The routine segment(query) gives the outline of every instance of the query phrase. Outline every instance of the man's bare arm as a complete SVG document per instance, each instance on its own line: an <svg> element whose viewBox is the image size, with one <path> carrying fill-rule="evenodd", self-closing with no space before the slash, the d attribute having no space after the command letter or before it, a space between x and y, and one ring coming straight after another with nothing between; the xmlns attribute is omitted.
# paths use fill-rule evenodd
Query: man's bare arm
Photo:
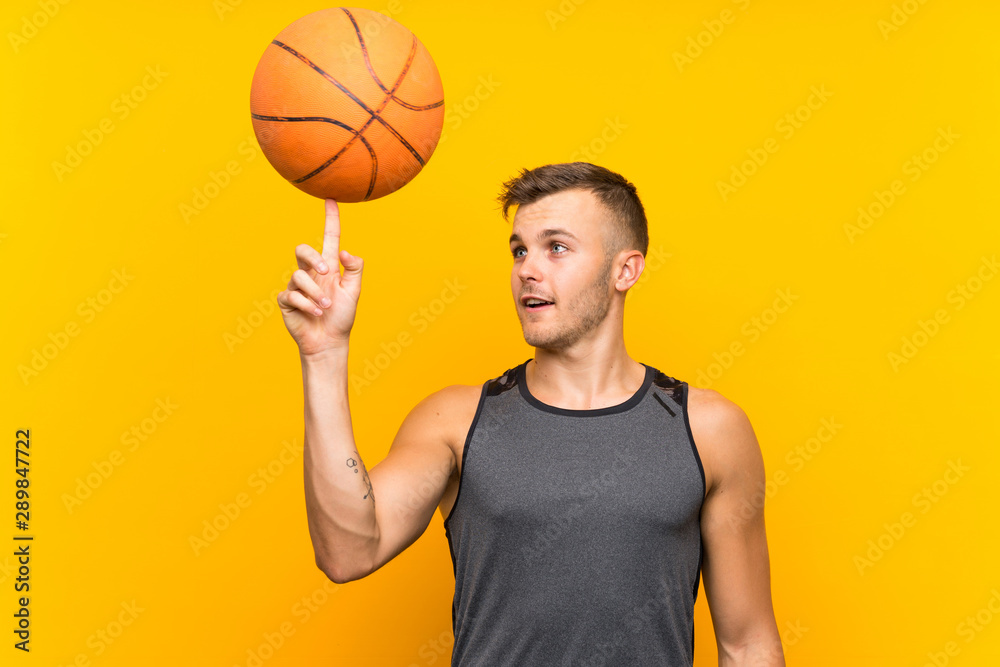
<svg viewBox="0 0 1000 667"><path fill-rule="evenodd" d="M717 641L720 667L783 667L785 663L771 600L769 561L763 510L765 472L760 448L748 418L738 406L713 390L691 389L689 414L693 436L712 482L702 509L701 527L705 548L703 566L704 583Z"/></svg>
<svg viewBox="0 0 1000 667"><path fill-rule="evenodd" d="M355 444L347 398L346 355L303 362L306 402L306 440L305 477L307 516L317 564L334 582L342 583L367 576L399 554L423 534L458 467L452 442L463 426L470 425L480 387L455 384L435 392L418 403L404 419L386 457L368 472Z"/></svg>
<svg viewBox="0 0 1000 667"><path fill-rule="evenodd" d="M471 424L481 391L481 385L451 385L435 392L418 403L404 419L385 458L371 469L371 477L378 494L376 511L380 537L371 569L376 570L392 559L418 539L426 529L450 482L458 480L456 449L464 440Z"/></svg>
<svg viewBox="0 0 1000 667"><path fill-rule="evenodd" d="M304 458L304 481L308 528L314 549L316 565L331 579L340 583L349 579L354 572L373 557L378 538L374 489L364 463L357 451L348 400L347 346L315 355L301 355L304 393L305 433Z"/></svg>
<svg viewBox="0 0 1000 667"><path fill-rule="evenodd" d="M285 324L299 349L303 377L305 424L304 479L308 525L317 566L338 584L369 574L411 544L425 529L435 505L440 501L455 463L450 420L468 404L450 400L469 391L443 391L420 403L407 418L387 458L369 475L355 442L348 400L348 346L360 298L363 259L340 249L340 213L337 201L326 199L323 247L321 252L303 243L295 248L298 268L277 298ZM377 504L376 494L386 496Z"/></svg>

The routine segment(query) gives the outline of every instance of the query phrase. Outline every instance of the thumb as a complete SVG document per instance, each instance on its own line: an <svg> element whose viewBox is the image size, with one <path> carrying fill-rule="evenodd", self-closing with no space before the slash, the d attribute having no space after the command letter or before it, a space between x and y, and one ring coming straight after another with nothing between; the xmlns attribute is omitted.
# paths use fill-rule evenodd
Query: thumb
<svg viewBox="0 0 1000 667"><path fill-rule="evenodd" d="M353 271L360 271L363 265L363 259L350 253L346 250L342 249L340 252L340 259L346 270Z"/></svg>
<svg viewBox="0 0 1000 667"><path fill-rule="evenodd" d="M363 258L352 255L348 251L341 249L339 255L340 261L344 268L343 274L341 278L341 283L345 288L349 288L354 291L359 291L363 266Z"/></svg>

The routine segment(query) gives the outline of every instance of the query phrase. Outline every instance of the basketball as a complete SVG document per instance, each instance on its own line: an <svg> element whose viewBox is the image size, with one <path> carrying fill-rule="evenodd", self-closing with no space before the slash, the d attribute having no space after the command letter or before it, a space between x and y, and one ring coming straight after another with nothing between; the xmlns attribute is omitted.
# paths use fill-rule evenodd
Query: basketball
<svg viewBox="0 0 1000 667"><path fill-rule="evenodd" d="M313 196L345 202L371 201L396 191L414 178L430 159L440 138L444 116L443 87L436 65L425 47L410 30L386 15L363 8L337 7L315 11L291 23L267 46L256 67L251 84L251 117L255 135L265 156L278 173L296 187Z"/></svg>

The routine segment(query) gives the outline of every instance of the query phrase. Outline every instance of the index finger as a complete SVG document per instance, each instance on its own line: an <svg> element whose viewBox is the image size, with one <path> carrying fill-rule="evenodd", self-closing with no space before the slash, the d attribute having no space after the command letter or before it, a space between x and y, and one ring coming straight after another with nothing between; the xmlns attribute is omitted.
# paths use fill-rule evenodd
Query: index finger
<svg viewBox="0 0 1000 667"><path fill-rule="evenodd" d="M323 241L322 254L330 266L338 267L340 228L339 205L334 199L325 199L325 200L325 224Z"/></svg>

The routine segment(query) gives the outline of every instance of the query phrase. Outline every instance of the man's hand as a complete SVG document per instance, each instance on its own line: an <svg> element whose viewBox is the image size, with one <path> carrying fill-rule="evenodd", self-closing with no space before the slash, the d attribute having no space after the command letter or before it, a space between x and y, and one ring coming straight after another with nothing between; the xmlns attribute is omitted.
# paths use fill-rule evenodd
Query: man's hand
<svg viewBox="0 0 1000 667"><path fill-rule="evenodd" d="M325 199L326 214L322 254L307 244L300 244L295 250L298 268L292 275L287 289L278 294L277 299L286 326L299 348L301 355L313 355L334 348L347 346L351 329L354 323L361 287L363 260L339 248L340 234L339 206L334 199ZM342 263L344 268L343 276L339 271Z"/></svg>

